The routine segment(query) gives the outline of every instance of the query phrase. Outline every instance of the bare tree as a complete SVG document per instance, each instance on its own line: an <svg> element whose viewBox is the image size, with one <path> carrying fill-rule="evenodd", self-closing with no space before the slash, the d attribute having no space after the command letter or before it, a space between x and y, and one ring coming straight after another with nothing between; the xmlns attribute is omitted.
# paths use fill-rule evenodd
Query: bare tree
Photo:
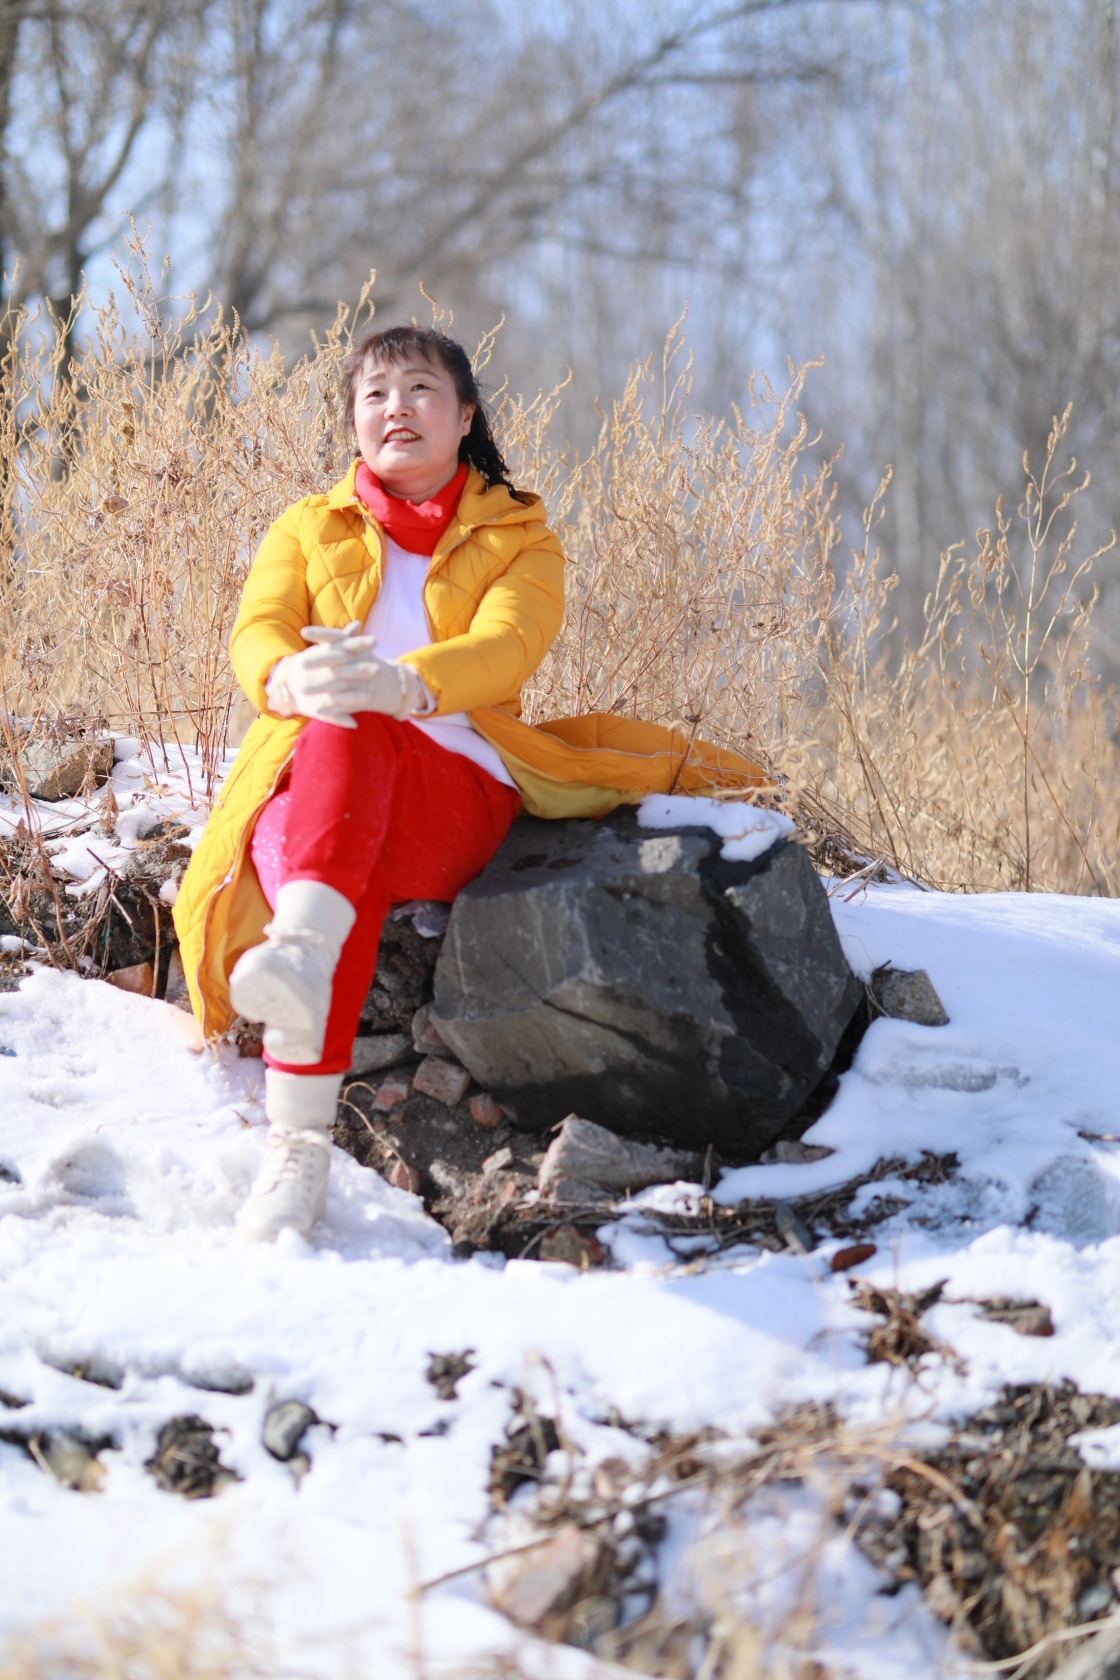
<svg viewBox="0 0 1120 1680"><path fill-rule="evenodd" d="M761 130L750 119L758 89L788 83L823 85L836 76L835 53L822 53L801 32L779 28L782 16L806 10L797 0L736 0L722 6L670 4L650 13L585 8L576 0L541 19L535 7L497 8L482 0L455 0L439 9L388 0L354 9L337 0L312 0L298 12L276 0L229 0L220 41L226 64L209 64L226 118L228 200L212 247L215 284L251 329L271 331L328 314L337 296L353 296L372 265L378 268L381 305L395 308L420 279L437 288L450 282L460 302L482 294L515 296L527 273L518 265L548 250L643 265L742 264L751 176Z"/></svg>
<svg viewBox="0 0 1120 1680"><path fill-rule="evenodd" d="M12 306L35 293L49 298L60 317L67 318L89 259L119 236L123 211L142 215L166 186L193 91L193 58L205 0L99 0L95 7L80 0L2 0L0 19L0 245Z"/></svg>
<svg viewBox="0 0 1120 1680"><path fill-rule="evenodd" d="M858 108L830 108L803 166L819 216L785 315L786 330L802 344L811 331L832 365L818 386L820 413L832 438L844 438L852 499L867 500L886 462L895 468L883 535L903 582L898 605L904 630L914 631L942 549L991 522L996 493L1017 496L1023 451L1041 461L1053 418L1072 402L1071 446L1094 480L1078 508L1091 547L1120 525L1120 70L1115 8L1098 0L931 0L920 8L886 12L873 79ZM1109 656L1120 667L1120 642Z"/></svg>

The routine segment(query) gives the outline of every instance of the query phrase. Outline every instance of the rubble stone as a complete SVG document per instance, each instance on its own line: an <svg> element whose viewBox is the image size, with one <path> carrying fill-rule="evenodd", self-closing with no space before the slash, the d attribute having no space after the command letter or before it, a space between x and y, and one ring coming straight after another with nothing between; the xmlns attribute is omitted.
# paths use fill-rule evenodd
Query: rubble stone
<svg viewBox="0 0 1120 1680"><path fill-rule="evenodd" d="M376 1072L395 1066L407 1058L412 1052L411 1040L402 1033L380 1033L372 1035L357 1037L354 1041L351 1055L350 1072L360 1075Z"/></svg>
<svg viewBox="0 0 1120 1680"><path fill-rule="evenodd" d="M949 1024L949 1017L925 969L910 971L896 970L886 965L874 971L870 983L870 990L881 1012L889 1017L933 1027Z"/></svg>
<svg viewBox="0 0 1120 1680"><path fill-rule="evenodd" d="M192 1009L186 979L179 949L177 945L172 951L168 967L164 999L169 1004L190 1013Z"/></svg>
<svg viewBox="0 0 1120 1680"><path fill-rule="evenodd" d="M113 744L111 740L86 740L57 743L47 740L31 741L21 750L20 759L29 794L33 798L52 801L75 797L91 776L96 786L102 786L113 768Z"/></svg>
<svg viewBox="0 0 1120 1680"><path fill-rule="evenodd" d="M781 840L751 863L724 860L717 835L705 828L661 832L641 828L627 809L600 822L517 820L492 863L457 898L436 970L432 1021L461 1062L520 1126L544 1131L573 1110L615 1131L654 1133L694 1147L710 1142L735 1159L754 1159L779 1136L823 1077L863 993L842 954L825 893L804 847Z"/></svg>
<svg viewBox="0 0 1120 1680"><path fill-rule="evenodd" d="M806 1224L789 1204L783 1201L777 1201L773 1204L775 1224L778 1236L783 1239L788 1246L804 1253L810 1252L815 1246L815 1239Z"/></svg>
<svg viewBox="0 0 1120 1680"><path fill-rule="evenodd" d="M667 1150L621 1138L605 1128L573 1115L566 1118L546 1154L539 1173L538 1186L541 1195L555 1202L584 1203L683 1179L698 1182L703 1165L699 1155Z"/></svg>
<svg viewBox="0 0 1120 1680"><path fill-rule="evenodd" d="M413 1016L411 1026L411 1034L413 1049L420 1055L435 1055L453 1059L453 1053L445 1044L431 1020L431 1003L425 1003Z"/></svg>
<svg viewBox="0 0 1120 1680"><path fill-rule="evenodd" d="M64 1433L52 1433L47 1444L45 1462L53 1478L63 1486L72 1490L87 1492L99 1492L104 1480L105 1468L93 1451L81 1440Z"/></svg>
<svg viewBox="0 0 1120 1680"><path fill-rule="evenodd" d="M487 1572L487 1584L492 1603L520 1627L536 1628L550 1612L564 1608L572 1599L580 1586L593 1542L573 1523L564 1527L533 1549L491 1564Z"/></svg>
<svg viewBox="0 0 1120 1680"><path fill-rule="evenodd" d="M542 1261L566 1263L581 1269L603 1266L606 1259L606 1251L594 1235L583 1233L569 1223L554 1227L545 1233L537 1247Z"/></svg>
<svg viewBox="0 0 1120 1680"><path fill-rule="evenodd" d="M781 1139L761 1156L762 1164L803 1164L825 1158L836 1152L828 1146L806 1144L799 1139Z"/></svg>
<svg viewBox="0 0 1120 1680"><path fill-rule="evenodd" d="M315 1412L302 1401L292 1399L274 1404L266 1415L262 1431L262 1443L271 1456L283 1462L289 1462L295 1455L308 1428L319 1421Z"/></svg>

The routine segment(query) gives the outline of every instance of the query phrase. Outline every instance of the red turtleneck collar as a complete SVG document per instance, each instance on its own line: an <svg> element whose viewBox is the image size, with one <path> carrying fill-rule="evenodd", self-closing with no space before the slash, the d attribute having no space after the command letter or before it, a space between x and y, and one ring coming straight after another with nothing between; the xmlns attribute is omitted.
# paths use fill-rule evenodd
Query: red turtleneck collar
<svg viewBox="0 0 1120 1680"><path fill-rule="evenodd" d="M465 463L461 464L457 473L434 497L422 503L414 503L386 492L380 481L362 460L358 467L355 480L355 491L394 542L406 552L431 556L438 541L449 524L457 508L467 477L468 469Z"/></svg>

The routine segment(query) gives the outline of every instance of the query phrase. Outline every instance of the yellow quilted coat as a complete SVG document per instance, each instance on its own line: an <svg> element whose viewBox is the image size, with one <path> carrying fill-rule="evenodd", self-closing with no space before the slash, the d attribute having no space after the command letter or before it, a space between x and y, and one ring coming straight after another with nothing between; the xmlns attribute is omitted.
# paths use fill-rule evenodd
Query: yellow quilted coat
<svg viewBox="0 0 1120 1680"><path fill-rule="evenodd" d="M522 505L501 486L489 488L472 468L453 519L435 547L423 589L432 643L406 656L437 700L437 713L468 712L475 727L493 744L520 790L524 809L541 817L599 817L650 792L696 792L758 784L764 777L748 760L650 724L598 713L529 727L520 721L520 689L541 663L562 623L564 556L537 497ZM259 714L249 729L182 884L174 915L192 1005L208 1039L232 1025L227 978L243 950L259 942L270 913L247 853L255 821L289 764L303 720L270 714L264 685L276 661L307 646L299 632L307 625L339 627L367 617L379 592L385 533L354 492L355 466L329 494L308 496L290 508L267 532L247 579L230 652L238 680Z"/></svg>

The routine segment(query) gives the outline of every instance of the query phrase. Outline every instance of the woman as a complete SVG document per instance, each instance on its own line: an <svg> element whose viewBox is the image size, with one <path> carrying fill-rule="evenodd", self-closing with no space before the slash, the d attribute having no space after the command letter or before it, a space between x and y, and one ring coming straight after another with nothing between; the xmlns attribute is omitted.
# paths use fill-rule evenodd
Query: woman
<svg viewBox="0 0 1120 1680"><path fill-rule="evenodd" d="M404 327L367 335L349 360L346 397L360 455L341 484L292 506L268 531L247 580L230 650L242 688L259 709L182 885L174 913L193 1005L208 1039L225 1032L237 1014L265 1023L267 1158L236 1224L244 1238L272 1241L284 1227L308 1234L325 1207L330 1155L329 1133L389 904L409 898L450 899L490 861L521 806L542 817L597 816L652 791L699 791L757 783L761 773L745 760L652 726L605 715L556 720L533 729L519 722L521 686L541 664L563 617L563 554L538 497L514 490L490 428L469 360L461 346L434 330Z"/></svg>

